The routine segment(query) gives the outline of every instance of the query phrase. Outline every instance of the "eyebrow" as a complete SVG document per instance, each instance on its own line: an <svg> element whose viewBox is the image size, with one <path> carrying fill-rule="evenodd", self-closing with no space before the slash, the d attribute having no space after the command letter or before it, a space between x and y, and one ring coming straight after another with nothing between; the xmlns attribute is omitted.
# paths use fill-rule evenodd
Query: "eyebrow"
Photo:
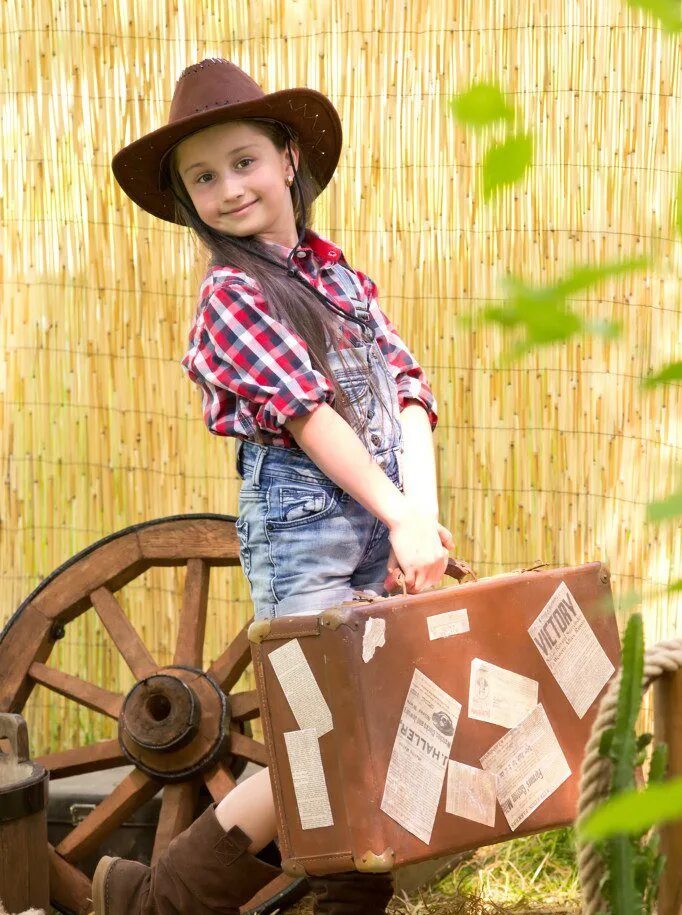
<svg viewBox="0 0 682 915"><path fill-rule="evenodd" d="M206 162L197 162L185 168L182 174L184 175L188 173L191 169L199 167L208 167ZM232 155L236 153L249 148L255 144L249 143L231 150L230 155Z"/></svg>

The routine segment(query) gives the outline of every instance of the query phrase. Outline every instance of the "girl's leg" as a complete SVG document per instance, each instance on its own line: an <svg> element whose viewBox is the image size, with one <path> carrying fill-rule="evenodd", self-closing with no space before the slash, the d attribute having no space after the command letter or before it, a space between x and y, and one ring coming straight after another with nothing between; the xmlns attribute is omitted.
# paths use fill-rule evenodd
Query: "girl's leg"
<svg viewBox="0 0 682 915"><path fill-rule="evenodd" d="M268 770L265 769L241 783L217 805L211 804L191 826L175 838L151 868L137 862L119 858L105 857L100 860L93 879L93 915L181 915L239 915L239 909L261 889L281 874L281 870L258 859L254 854L272 840L276 834L274 806Z"/></svg>
<svg viewBox="0 0 682 915"><path fill-rule="evenodd" d="M269 770L265 768L238 784L215 808L215 815L223 829L227 832L236 825L251 838L248 848L249 853L255 854L272 841L277 835L275 808L269 774Z"/></svg>

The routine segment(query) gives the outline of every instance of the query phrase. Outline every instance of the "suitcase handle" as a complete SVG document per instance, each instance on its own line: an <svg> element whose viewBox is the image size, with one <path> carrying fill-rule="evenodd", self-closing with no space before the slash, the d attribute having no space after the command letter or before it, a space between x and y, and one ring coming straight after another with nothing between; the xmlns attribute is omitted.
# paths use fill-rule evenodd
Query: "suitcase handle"
<svg viewBox="0 0 682 915"><path fill-rule="evenodd" d="M460 582L469 574L473 581L477 581L478 577L470 566L463 559L449 559L444 574L451 576ZM402 586L403 596L407 596L407 591L404 573L400 569L396 577L396 584Z"/></svg>

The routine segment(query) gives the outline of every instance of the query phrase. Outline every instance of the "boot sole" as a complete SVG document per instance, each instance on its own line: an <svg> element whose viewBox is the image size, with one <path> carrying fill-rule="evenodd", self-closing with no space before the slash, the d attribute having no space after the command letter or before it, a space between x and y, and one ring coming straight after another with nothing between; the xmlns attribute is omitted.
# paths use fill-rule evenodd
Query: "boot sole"
<svg viewBox="0 0 682 915"><path fill-rule="evenodd" d="M106 906L106 882L109 874L114 863L120 859L118 857L104 856L99 861L93 876L92 887L92 895L93 911L92 915L107 915Z"/></svg>

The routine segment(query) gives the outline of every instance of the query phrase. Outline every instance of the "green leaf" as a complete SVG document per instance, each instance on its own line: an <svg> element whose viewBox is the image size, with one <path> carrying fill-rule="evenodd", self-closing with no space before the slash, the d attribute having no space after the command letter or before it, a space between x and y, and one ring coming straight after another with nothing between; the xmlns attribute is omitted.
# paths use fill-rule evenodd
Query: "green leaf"
<svg viewBox="0 0 682 915"><path fill-rule="evenodd" d="M634 8L638 8L643 10L651 15L659 21L662 28L669 33L674 34L682 30L682 12L680 8L679 0L627 0L628 5Z"/></svg>
<svg viewBox="0 0 682 915"><path fill-rule="evenodd" d="M647 521L651 521L656 522L671 519L682 515L682 491L678 491L661 500L652 502L647 505L646 516Z"/></svg>
<svg viewBox="0 0 682 915"><path fill-rule="evenodd" d="M652 262L650 258L644 255L622 261L608 262L601 265L580 265L573 268L566 277L555 284L554 288L557 294L566 297L595 285L605 279L641 270L651 266Z"/></svg>
<svg viewBox="0 0 682 915"><path fill-rule="evenodd" d="M656 375L646 377L643 381L642 386L646 388L651 388L659 384L682 380L682 360L665 365Z"/></svg>
<svg viewBox="0 0 682 915"><path fill-rule="evenodd" d="M533 140L529 134L519 134L510 137L501 143L493 143L488 149L482 162L483 182L483 196L486 201L500 188L514 183L522 178L532 161L533 149Z"/></svg>
<svg viewBox="0 0 682 915"><path fill-rule="evenodd" d="M655 825L672 821L682 817L682 776L666 782L652 784L640 791L632 789L616 794L598 807L591 815L580 822L577 826L581 839L589 841L599 840L618 835L642 833Z"/></svg>
<svg viewBox="0 0 682 915"><path fill-rule="evenodd" d="M454 97L449 102L450 109L456 120L466 126L477 128L483 127L501 120L512 121L514 117L514 111L507 103L501 90L496 84L480 82L471 85L469 89Z"/></svg>
<svg viewBox="0 0 682 915"><path fill-rule="evenodd" d="M666 590L671 593L678 592L682 591L682 579L673 582Z"/></svg>

